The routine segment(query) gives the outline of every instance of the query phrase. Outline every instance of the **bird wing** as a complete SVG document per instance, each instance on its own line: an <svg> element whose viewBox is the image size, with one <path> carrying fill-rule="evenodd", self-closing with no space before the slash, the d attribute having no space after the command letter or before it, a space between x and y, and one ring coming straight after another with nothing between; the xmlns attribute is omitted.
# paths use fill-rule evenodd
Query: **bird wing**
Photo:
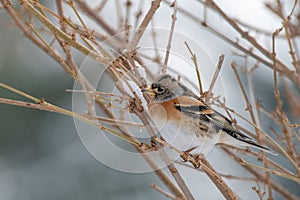
<svg viewBox="0 0 300 200"><path fill-rule="evenodd" d="M197 118L201 120L209 121L215 125L216 126L220 128L224 127L230 130L235 127L232 127L232 122L226 117L220 113L214 110L206 104L201 100L196 99L189 97L183 97L174 103L175 108L184 114L188 116L193 118Z"/></svg>
<svg viewBox="0 0 300 200"><path fill-rule="evenodd" d="M174 104L175 108L185 115L192 118L209 122L213 124L217 131L221 130L224 131L231 136L239 140L248 139L252 139L232 126L232 122L226 117L220 113L211 108L207 105L201 100L197 100L197 102L196 103L194 98L190 100L190 104L187 99L188 98L184 98L184 101L180 101L180 99L175 103Z"/></svg>
<svg viewBox="0 0 300 200"><path fill-rule="evenodd" d="M199 106L189 105L176 104L178 103L174 104L175 108L185 115L194 119L202 120L205 121L209 122L208 114L206 112L205 114L205 109L204 107L200 105Z"/></svg>
<svg viewBox="0 0 300 200"><path fill-rule="evenodd" d="M277 155L271 151L267 148L256 143L253 139L246 135L242 133L234 127L233 128L232 123L230 120L220 113L211 108L207 105L201 100L197 100L197 103L194 98L189 101L187 97L185 97L183 103L179 100L174 103L175 108L180 111L180 112L186 116L199 120L203 120L212 123L215 128L217 131L221 130L223 131L232 137L242 142L246 145L254 146L255 147L259 149L264 150L271 153L272 154Z"/></svg>

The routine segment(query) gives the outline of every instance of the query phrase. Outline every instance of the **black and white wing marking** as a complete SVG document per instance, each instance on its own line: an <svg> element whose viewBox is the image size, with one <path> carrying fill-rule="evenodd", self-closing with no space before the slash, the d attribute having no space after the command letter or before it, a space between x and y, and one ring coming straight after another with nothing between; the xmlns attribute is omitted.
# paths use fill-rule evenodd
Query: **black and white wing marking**
<svg viewBox="0 0 300 200"><path fill-rule="evenodd" d="M202 102L200 102L199 105L188 105L174 104L175 108L181 112L185 115L193 118L199 120L201 120L212 123L216 130L218 131L222 130L223 131L232 137L236 139L245 143L249 146L253 146L259 149L264 150L273 154L275 154L267 148L260 145L253 140L253 139L242 133L238 130L232 126L232 122L227 118L225 116L214 110L209 107Z"/></svg>

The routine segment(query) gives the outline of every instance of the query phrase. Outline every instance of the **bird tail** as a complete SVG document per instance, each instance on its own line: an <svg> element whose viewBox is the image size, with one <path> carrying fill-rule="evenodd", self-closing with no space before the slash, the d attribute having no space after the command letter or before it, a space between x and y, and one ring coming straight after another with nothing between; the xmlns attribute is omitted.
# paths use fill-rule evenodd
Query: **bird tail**
<svg viewBox="0 0 300 200"><path fill-rule="evenodd" d="M262 150L270 154L275 155L279 155L268 148L261 145L260 145L251 138L245 135L238 131L234 131L236 132L233 134L229 134L226 132L221 133L220 140L219 138L219 143L222 143L227 144L232 146L237 145L242 146L246 146L253 147L257 149Z"/></svg>

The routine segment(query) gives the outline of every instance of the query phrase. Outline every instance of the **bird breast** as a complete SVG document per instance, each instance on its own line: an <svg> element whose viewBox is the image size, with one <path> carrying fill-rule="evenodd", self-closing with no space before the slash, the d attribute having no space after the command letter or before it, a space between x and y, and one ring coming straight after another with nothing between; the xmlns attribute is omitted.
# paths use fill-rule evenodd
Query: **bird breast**
<svg viewBox="0 0 300 200"><path fill-rule="evenodd" d="M181 151L186 151L192 148L196 148L191 153L200 153L205 155L209 153L217 142L219 134L216 134L215 130L208 124L191 118L184 115L178 110L174 107L174 102L168 101L169 102L157 103L151 102L149 105L149 113L153 122L158 129L163 138L170 144L174 147Z"/></svg>

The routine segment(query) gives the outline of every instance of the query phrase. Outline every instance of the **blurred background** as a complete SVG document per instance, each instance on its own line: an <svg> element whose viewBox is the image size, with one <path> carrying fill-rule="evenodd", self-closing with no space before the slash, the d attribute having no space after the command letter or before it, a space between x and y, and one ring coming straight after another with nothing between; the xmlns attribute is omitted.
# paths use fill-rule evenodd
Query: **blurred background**
<svg viewBox="0 0 300 200"><path fill-rule="evenodd" d="M53 113L42 111L0 104L0 200L36 199L52 200L67 199L113 199L159 199L161 195L149 187L152 182L159 182L155 175L151 173L145 174L129 174L110 169L92 157L81 142L77 134L72 118ZM25 38L21 35L3 9L0 13L0 81L39 98L43 97L52 103L67 109L72 110L72 94L64 90L73 88L73 79L68 76L59 65L42 52ZM25 100L0 88L0 97Z"/></svg>
<svg viewBox="0 0 300 200"><path fill-rule="evenodd" d="M133 174L116 171L102 164L93 157L85 148L78 137L72 118L49 112L0 104L0 200L32 200L87 199L164 199L164 197L149 186L153 183L162 186L154 173ZM65 90L73 88L73 79L68 76L58 64L42 52L20 33L4 10L0 10L0 81L39 98L44 98L49 102L67 109L72 110L72 94ZM228 44L214 36L204 28L194 22L189 21L179 14L175 30L198 42L205 50L215 64L221 54L226 55L222 70L222 80L228 89L225 94L229 108L233 107L243 115L248 117L243 100L230 67L232 61L244 64L244 59L235 55ZM252 24L267 31L272 32L281 25L281 21L273 15L267 12L262 1L215 1L218 5L226 11L229 16L235 17L246 23ZM222 199L222 195L215 189L206 176L188 169L179 167L196 197L216 199ZM262 67L255 72L255 94L270 110L276 106L273 96L273 82L272 71ZM217 170L228 173L249 175L217 148L208 157ZM245 199L256 199L255 192L248 189L256 183L229 180L230 185L234 188L238 188L238 194ZM157 15L155 26L166 28L170 27L172 10L167 4L163 4ZM203 11L196 1L177 1L196 14ZM0 97L25 100L17 96L0 88ZM300 196L299 185L287 181L283 182ZM217 16L212 16L214 27L222 26L222 20ZM102 15L109 15L111 11L109 6L102 11ZM79 55L75 58L79 65L85 58ZM270 122L265 118L264 128L271 126ZM270 41L262 36L260 38L270 45ZM286 3L287 10L291 7L292 3ZM274 194L275 199L280 198ZM277 159L282 159L279 155ZM236 34L228 32L227 34Z"/></svg>

